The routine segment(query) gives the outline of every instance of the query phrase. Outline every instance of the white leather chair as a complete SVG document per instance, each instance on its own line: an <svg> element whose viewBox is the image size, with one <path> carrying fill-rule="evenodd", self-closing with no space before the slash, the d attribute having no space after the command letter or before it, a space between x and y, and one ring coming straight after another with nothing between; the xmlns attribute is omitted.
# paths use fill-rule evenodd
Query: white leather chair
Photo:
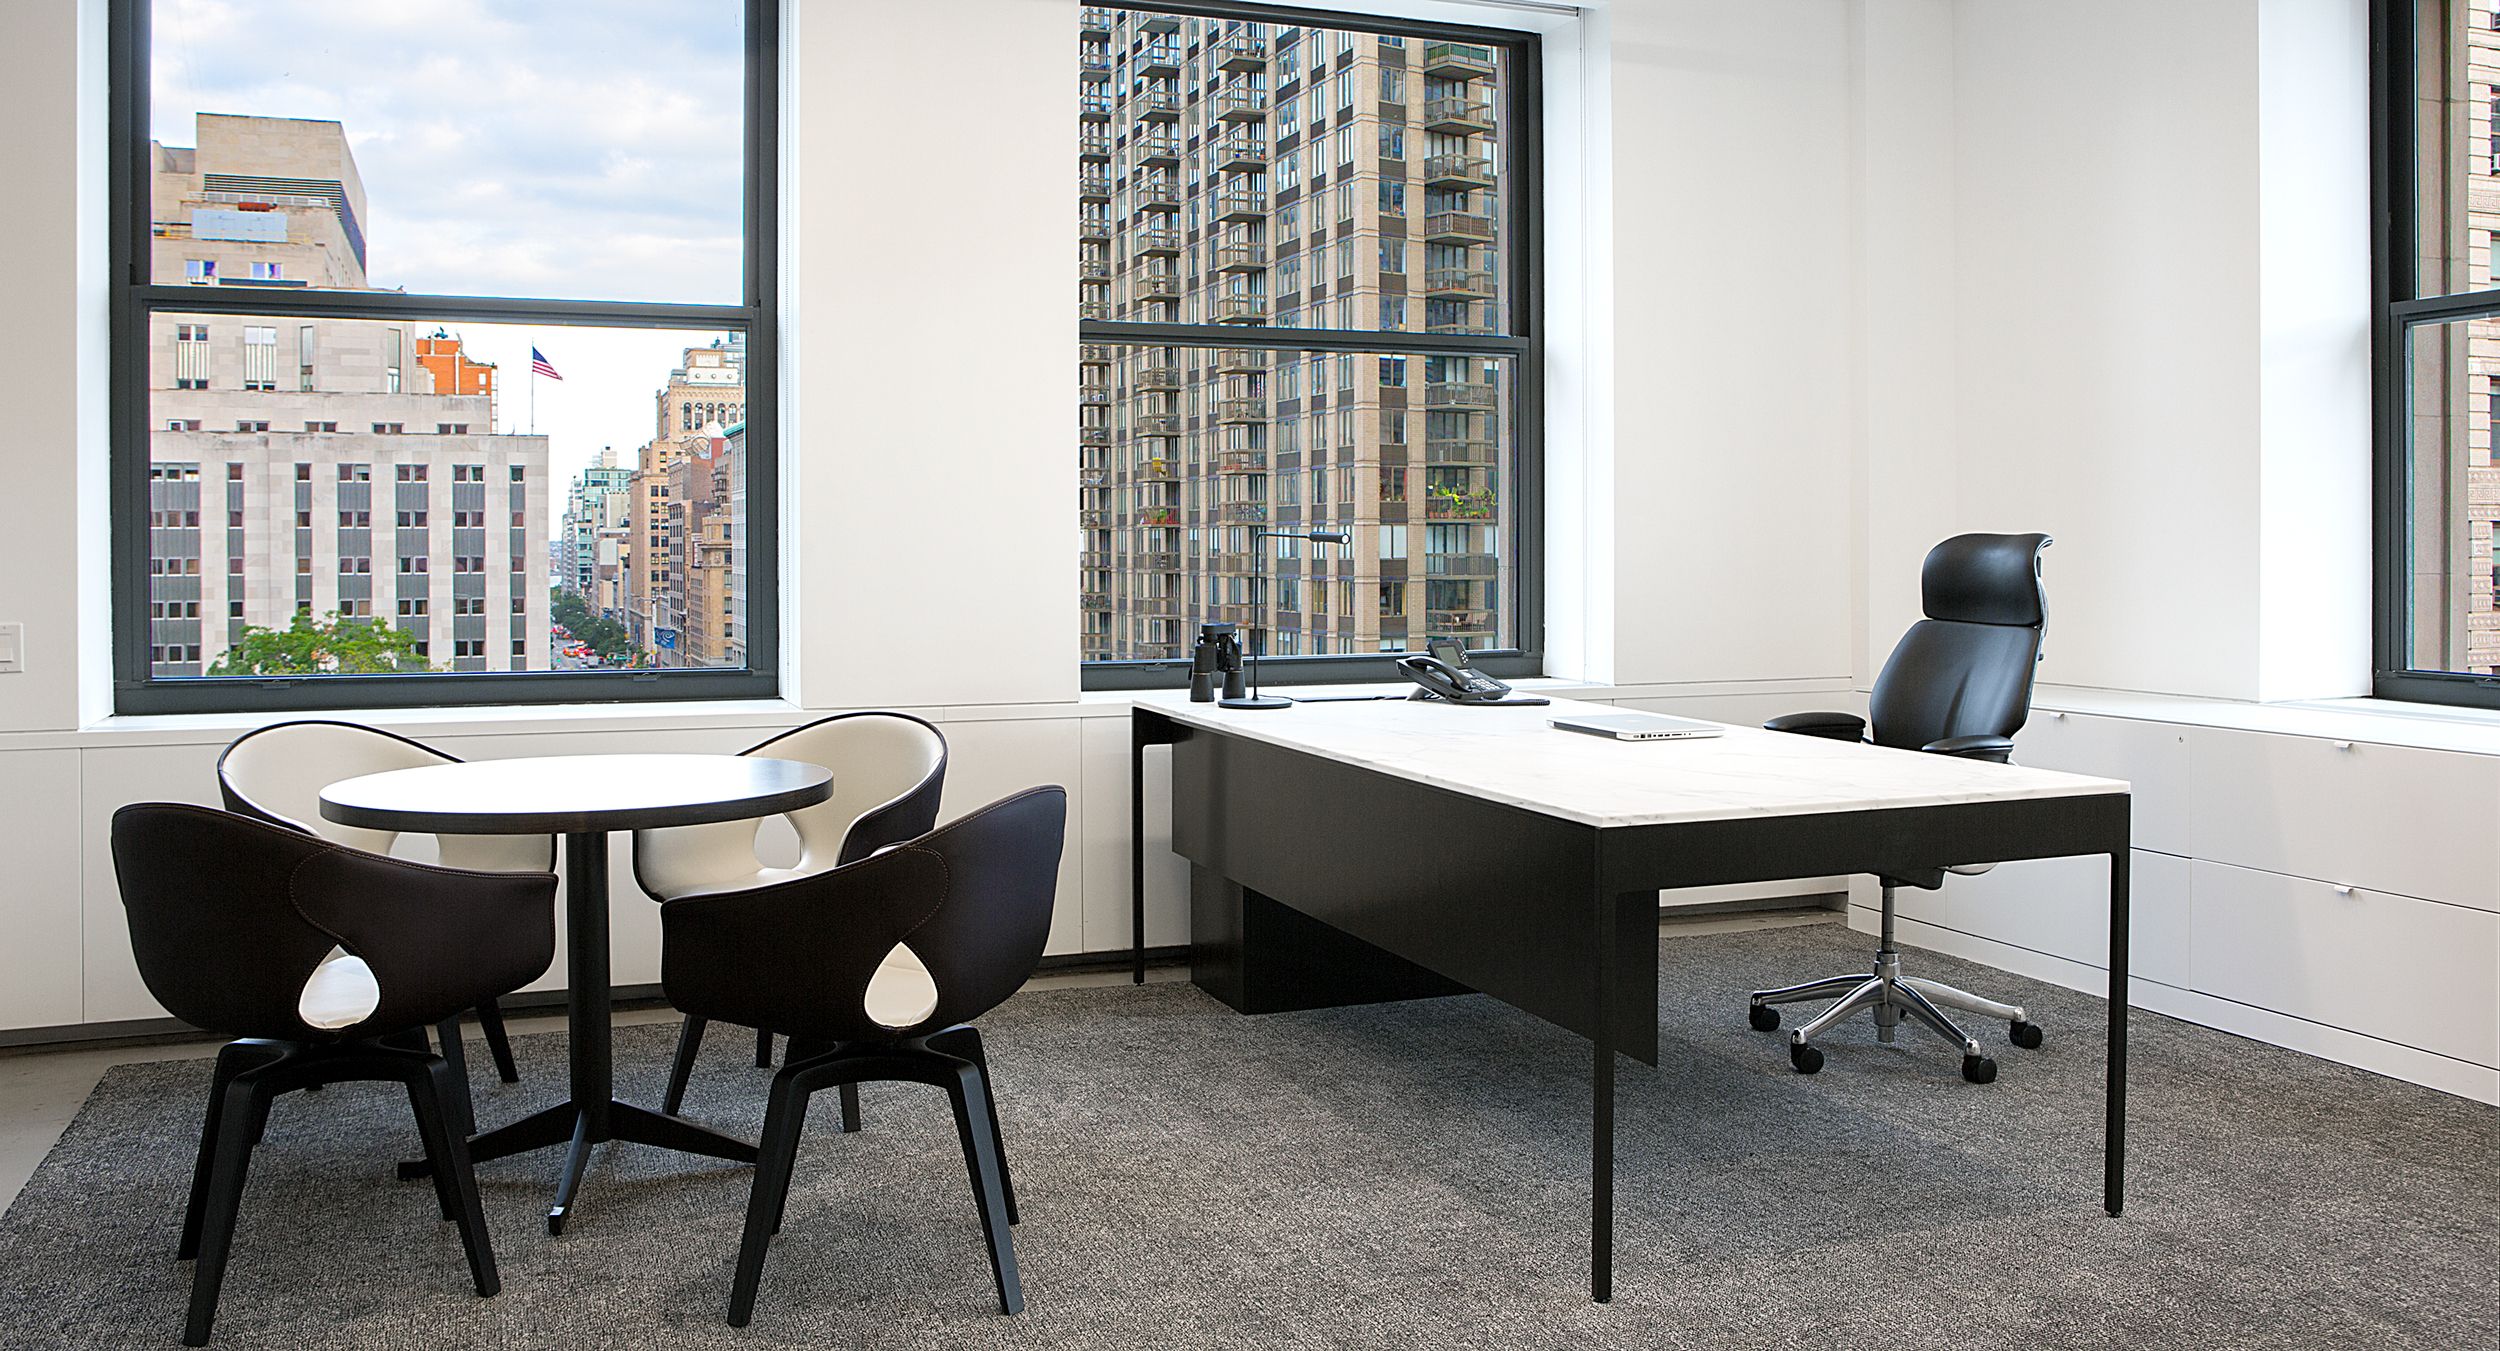
<svg viewBox="0 0 2500 1351"><path fill-rule="evenodd" d="M831 797L821 803L786 815L801 850L794 867L773 867L758 854L761 819L636 831L633 869L643 890L664 902L698 895L739 892L821 873L926 834L935 826L947 759L946 740L935 726L917 717L893 712L862 712L830 716L752 746L740 753L821 765L833 773ZM937 991L926 970L908 948L897 948L880 968L867 997L895 1025L908 1025L936 1003ZM677 1113L708 1021L689 1015L682 1030L661 1110ZM772 1065L772 1032L758 1031L757 1065ZM855 1101L846 1097L846 1129L856 1129Z"/></svg>
<svg viewBox="0 0 2500 1351"><path fill-rule="evenodd" d="M262 727L237 739L219 756L218 773L223 800L230 811L372 853L389 854L399 833L346 826L321 817L318 794L329 784L366 774L455 762L458 758L416 741L363 725L329 720L299 720ZM438 860L443 866L474 871L552 873L556 847L550 835L437 835ZM519 1081L498 1003L490 1000L473 1009L501 1081ZM456 1017L437 1029L444 1057L465 1072ZM315 988L327 988L353 973L327 971L330 964L355 960L336 952L315 976Z"/></svg>

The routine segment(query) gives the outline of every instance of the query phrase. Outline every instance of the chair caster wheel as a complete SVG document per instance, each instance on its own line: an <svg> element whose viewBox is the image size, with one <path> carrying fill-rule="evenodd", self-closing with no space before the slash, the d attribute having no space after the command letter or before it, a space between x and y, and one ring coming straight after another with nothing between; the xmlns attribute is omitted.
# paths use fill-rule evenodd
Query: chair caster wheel
<svg viewBox="0 0 2500 1351"><path fill-rule="evenodd" d="M2038 1049L2044 1042L2044 1033L2039 1025L2025 1021L2015 1021L2009 1025L2009 1039L2015 1047L2028 1050Z"/></svg>
<svg viewBox="0 0 2500 1351"><path fill-rule="evenodd" d="M1985 1084L1993 1082L1997 1075L1997 1064L1992 1058L1973 1054L1966 1054L1962 1061L1961 1071L1964 1078L1974 1084Z"/></svg>
<svg viewBox="0 0 2500 1351"><path fill-rule="evenodd" d="M1790 1046L1790 1057L1797 1074L1811 1075L1823 1068L1824 1056L1820 1049L1809 1043L1796 1042Z"/></svg>
<svg viewBox="0 0 2500 1351"><path fill-rule="evenodd" d="M1777 1008L1762 1004L1754 1004L1749 1007L1748 1016L1749 1023L1754 1030L1764 1032L1774 1031L1780 1026L1781 1016Z"/></svg>

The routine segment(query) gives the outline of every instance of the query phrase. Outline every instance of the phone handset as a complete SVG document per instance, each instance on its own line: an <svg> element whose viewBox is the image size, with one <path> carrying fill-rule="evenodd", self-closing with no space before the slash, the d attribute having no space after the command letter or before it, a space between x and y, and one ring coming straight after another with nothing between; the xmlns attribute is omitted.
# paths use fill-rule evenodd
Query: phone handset
<svg viewBox="0 0 2500 1351"><path fill-rule="evenodd" d="M1431 644L1431 653L1406 656L1397 661L1401 674L1421 688L1417 697L1462 704L1545 704L1544 698L1516 695L1509 685L1467 665L1464 648L1455 642L1436 641Z"/></svg>

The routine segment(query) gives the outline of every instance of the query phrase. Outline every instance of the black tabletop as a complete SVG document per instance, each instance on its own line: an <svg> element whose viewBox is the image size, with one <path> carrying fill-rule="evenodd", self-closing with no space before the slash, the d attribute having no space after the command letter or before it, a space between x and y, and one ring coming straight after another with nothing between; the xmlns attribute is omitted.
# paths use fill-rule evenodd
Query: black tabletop
<svg viewBox="0 0 2500 1351"><path fill-rule="evenodd" d="M323 818L355 827L416 832L471 834L552 834L683 826L773 815L820 803L830 796L831 773L823 766L770 758L729 755L633 754L517 758L448 763L360 776L329 785L320 796Z"/></svg>

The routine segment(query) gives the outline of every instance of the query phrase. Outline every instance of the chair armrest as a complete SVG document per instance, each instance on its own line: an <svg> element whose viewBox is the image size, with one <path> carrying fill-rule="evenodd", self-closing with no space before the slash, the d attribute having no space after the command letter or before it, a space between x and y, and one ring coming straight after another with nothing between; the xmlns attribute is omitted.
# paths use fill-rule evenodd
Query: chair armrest
<svg viewBox="0 0 2500 1351"><path fill-rule="evenodd" d="M293 873L287 890L298 913L372 968L382 1001L364 1024L388 1030L433 1023L454 1012L520 988L549 969L555 953L554 901L558 882L552 873L464 870L417 863L345 848L333 848L305 861Z"/></svg>
<svg viewBox="0 0 2500 1351"><path fill-rule="evenodd" d="M1920 747L1923 752L2004 763L2009 761L2013 746L2010 738L1992 735L1969 735L1942 739Z"/></svg>
<svg viewBox="0 0 2500 1351"><path fill-rule="evenodd" d="M1762 727L1769 731L1800 734L1829 739L1860 741L1865 737L1866 721L1855 714L1831 711L1797 713L1776 717L1765 722Z"/></svg>

